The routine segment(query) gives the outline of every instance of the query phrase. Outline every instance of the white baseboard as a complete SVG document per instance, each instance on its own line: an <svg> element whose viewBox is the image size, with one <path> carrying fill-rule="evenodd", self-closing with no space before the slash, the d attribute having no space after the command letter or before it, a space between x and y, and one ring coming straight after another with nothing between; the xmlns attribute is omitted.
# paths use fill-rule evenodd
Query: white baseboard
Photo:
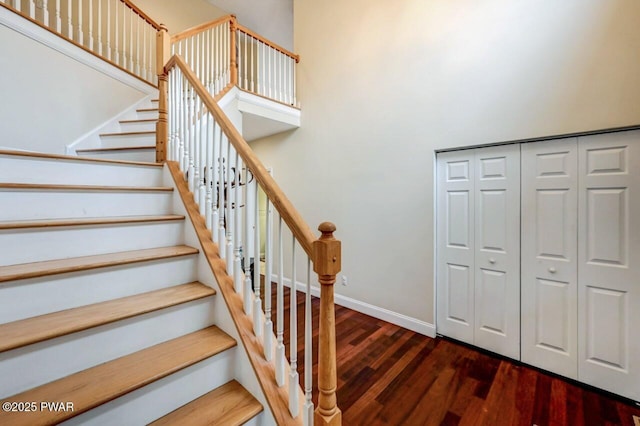
<svg viewBox="0 0 640 426"><path fill-rule="evenodd" d="M433 324L389 310L339 294L335 294L334 298L336 304L399 326L429 337L435 338L436 334L436 328ZM299 292L306 293L307 283L297 282L296 287ZM311 289L311 294L316 297L320 297L320 289L312 284ZM284 286L291 288L291 279L284 277L283 282ZM278 283L278 276L273 274L271 281Z"/></svg>

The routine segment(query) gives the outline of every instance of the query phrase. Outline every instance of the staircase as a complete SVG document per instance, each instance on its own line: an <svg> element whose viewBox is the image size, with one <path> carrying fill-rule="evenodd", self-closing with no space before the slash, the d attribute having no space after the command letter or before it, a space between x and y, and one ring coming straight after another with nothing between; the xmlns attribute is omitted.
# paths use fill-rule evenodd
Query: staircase
<svg viewBox="0 0 640 426"><path fill-rule="evenodd" d="M80 424L128 425L149 424L260 424L263 405L237 381L237 341L216 324L216 289L199 281L199 249L184 243L189 223L175 208L174 188L161 165L136 161L108 160L116 150L109 146L84 158L0 150L0 349L0 399L4 404L0 416L1 425ZM136 146L135 137L117 136L124 146ZM124 122L124 126L142 126L150 122Z"/></svg>
<svg viewBox="0 0 640 426"><path fill-rule="evenodd" d="M155 162L156 124L158 120L158 99L152 99L143 107L136 109L134 118L118 121L119 131L108 132L99 134L100 146L96 148L84 148L75 150L78 156L105 159L148 162Z"/></svg>

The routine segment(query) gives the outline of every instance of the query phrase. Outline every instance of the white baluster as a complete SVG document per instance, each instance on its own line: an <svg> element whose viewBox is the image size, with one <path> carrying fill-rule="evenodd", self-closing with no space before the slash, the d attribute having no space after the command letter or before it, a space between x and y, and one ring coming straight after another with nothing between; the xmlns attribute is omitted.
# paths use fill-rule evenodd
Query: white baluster
<svg viewBox="0 0 640 426"><path fill-rule="evenodd" d="M201 103L199 98L194 93L194 101L195 101L193 117L191 120L193 126L194 140L193 161L194 165L193 184L193 188L192 190L195 202L199 204L200 182L200 139L201 135L200 130L200 107Z"/></svg>
<svg viewBox="0 0 640 426"><path fill-rule="evenodd" d="M33 0L28 0L28 15L31 19L35 19L35 1Z"/></svg>
<svg viewBox="0 0 640 426"><path fill-rule="evenodd" d="M195 166L194 162L195 148L195 133L194 128L195 104L193 87L190 84L188 102L187 127L189 144L188 145L189 155L188 177L188 187L191 192L194 192L195 188Z"/></svg>
<svg viewBox="0 0 640 426"><path fill-rule="evenodd" d="M264 295L265 301L264 346L264 353L267 361L272 361L272 338L273 328L271 307L272 297L271 283L272 281L272 263L273 259L272 246L272 227L271 204L269 199L267 197L266 204L266 212L265 253L265 276L264 280L265 286L265 291Z"/></svg>
<svg viewBox="0 0 640 426"><path fill-rule="evenodd" d="M84 0L78 0L78 32L77 30L78 38L78 42L82 45L84 45L83 21L82 5L83 1Z"/></svg>
<svg viewBox="0 0 640 426"><path fill-rule="evenodd" d="M206 137L205 150L206 154L204 179L206 188L204 216L207 229L212 230L214 229L212 222L212 204L213 200L212 195L213 154L214 148L212 121L212 114L207 110L206 129ZM212 239L215 243L215 232L212 232Z"/></svg>
<svg viewBox="0 0 640 426"><path fill-rule="evenodd" d="M57 33L62 34L62 28L61 11L61 7L60 0L56 0L55 5L55 9L54 14L55 12L55 29Z"/></svg>
<svg viewBox="0 0 640 426"><path fill-rule="evenodd" d="M226 160L227 164L226 183L226 220L225 224L227 233L227 242L226 249L227 263L226 261L227 269L227 273L229 276L233 276L234 257L233 246L233 216L232 201L233 203L232 194L233 194L232 189L232 159L233 157L230 142L227 140L228 145L227 150L227 156ZM236 292L240 293L241 288L234 286Z"/></svg>
<svg viewBox="0 0 640 426"><path fill-rule="evenodd" d="M102 0L98 0L98 4L97 25L98 23L97 32L98 53L101 57L103 53L103 48L102 27Z"/></svg>
<svg viewBox="0 0 640 426"><path fill-rule="evenodd" d="M188 165L187 140L186 119L186 94L187 90L184 77L183 78L182 70L178 68L179 94L181 100L180 109L180 155L179 159L180 163L180 168L183 173L186 173Z"/></svg>
<svg viewBox="0 0 640 426"><path fill-rule="evenodd" d="M114 48L115 64L120 65L119 43L119 5L121 4L120 0L115 0L114 21Z"/></svg>
<svg viewBox="0 0 640 426"><path fill-rule="evenodd" d="M255 71L256 61L254 55L254 45L255 39L252 37L250 37L251 45L250 53L251 63L250 72L251 70L251 86L250 90L255 93Z"/></svg>
<svg viewBox="0 0 640 426"><path fill-rule="evenodd" d="M251 315L252 311L252 276L250 272L250 265L251 261L249 244L251 232L251 220L253 215L249 208L251 199L250 200L249 185L249 173L248 168L245 167L244 176L245 176L244 195L244 242L243 246L244 262L244 274L245 278L244 283L244 310L247 315ZM256 311L254 316L258 315L259 311Z"/></svg>
<svg viewBox="0 0 640 426"><path fill-rule="evenodd" d="M149 26L147 24L143 19L142 24L142 53L140 61L141 63L141 74L143 79L148 80L147 67L146 61L147 59L147 35ZM175 47L173 44L171 47L171 56L175 53L174 51Z"/></svg>
<svg viewBox="0 0 640 426"><path fill-rule="evenodd" d="M262 95L264 95L265 68L264 59L264 43L258 41L258 71L259 69L258 77L257 92Z"/></svg>
<svg viewBox="0 0 640 426"><path fill-rule="evenodd" d="M141 66L140 68L141 60L141 46L140 41L141 37L140 32L141 34L141 20L143 24L144 22L136 13L136 23L135 28L136 28L135 59L135 73L137 76L141 76ZM144 24L143 27L144 29Z"/></svg>
<svg viewBox="0 0 640 426"><path fill-rule="evenodd" d="M128 66L129 71L133 73L135 68L134 67L134 40L133 21L134 13L132 9L126 8L129 12L129 68Z"/></svg>
<svg viewBox="0 0 640 426"><path fill-rule="evenodd" d="M217 169L219 162L218 160L220 155L218 146L219 140L219 132L217 123L213 119L213 126L212 133L213 131L212 146L212 159L210 164L212 173L211 182L212 192L211 221L212 239L214 243L219 244L218 233L219 214L218 207L219 200L218 195L218 176Z"/></svg>
<svg viewBox="0 0 640 426"><path fill-rule="evenodd" d="M93 51L94 44L93 31L93 21L94 17L93 12L93 0L89 0L88 5L88 22L89 50Z"/></svg>
<svg viewBox="0 0 640 426"><path fill-rule="evenodd" d="M243 66L244 58L242 54L241 55L242 50L241 39L241 33L238 29L236 38L237 48L238 53L237 56L237 60L238 86L242 88L243 86Z"/></svg>
<svg viewBox="0 0 640 426"><path fill-rule="evenodd" d="M48 4L48 0L44 0L42 1L43 15L43 24L46 26L44 27L50 28L49 15Z"/></svg>
<svg viewBox="0 0 640 426"><path fill-rule="evenodd" d="M106 33L106 42L107 58L110 62L112 60L111 41L111 0L106 0L107 11L106 28L107 28Z"/></svg>
<svg viewBox="0 0 640 426"><path fill-rule="evenodd" d="M72 0L67 0L67 35L69 39L73 41L74 39L73 33L72 18Z"/></svg>
<svg viewBox="0 0 640 426"><path fill-rule="evenodd" d="M235 163L234 176L233 180L235 181L234 194L234 261L234 280L237 293L241 291L243 282L242 277L242 257L241 252L244 248L242 242L242 222L241 207L240 209L242 198L241 185L242 162L236 150L235 157ZM247 308L246 298L244 307Z"/></svg>
<svg viewBox="0 0 640 426"><path fill-rule="evenodd" d="M283 386L285 378L285 347L283 342L284 324L284 288L283 290L284 278L283 241L282 237L283 231L283 221L282 216L279 216L278 245L278 249L279 273L277 287L277 315L276 334L277 338L276 353L276 382L278 386Z"/></svg>
<svg viewBox="0 0 640 426"><path fill-rule="evenodd" d="M312 387L313 389L312 374L313 367L312 360L312 341L313 333L312 314L311 291L311 260L307 256L307 281L305 299L305 335L304 354L305 358L304 365L305 378L304 382L305 392L305 397L303 419L304 426L313 426L314 413L313 412L314 406L312 400Z"/></svg>
<svg viewBox="0 0 640 426"><path fill-rule="evenodd" d="M298 416L299 409L299 399L298 397L299 381L297 369L297 292L296 285L297 281L296 260L296 244L295 237L292 237L292 274L290 292L290 350L289 348L290 358L289 387L289 410L293 418Z"/></svg>
<svg viewBox="0 0 640 426"><path fill-rule="evenodd" d="M268 97L270 98L272 97L273 79L273 73L272 66L273 68L272 55L272 49L271 49L267 47L267 66L268 78L267 82L268 86Z"/></svg>
<svg viewBox="0 0 640 426"><path fill-rule="evenodd" d="M21 9L21 0L13 0L13 8L18 11L22 10Z"/></svg>
<svg viewBox="0 0 640 426"><path fill-rule="evenodd" d="M297 92L296 73L297 73L296 66L296 62L294 58L293 63L293 73L292 90L293 94L292 99L292 105L294 106L298 106L297 99L297 95L296 90Z"/></svg>
<svg viewBox="0 0 640 426"><path fill-rule="evenodd" d="M224 259L226 255L225 250L225 234L226 234L224 225L225 209L225 200L224 161L224 153L223 134L221 129L218 125L218 131L220 143L219 155L218 160L219 164L218 193L218 205L219 221L218 234L219 232L218 241L219 252L221 258Z"/></svg>
<svg viewBox="0 0 640 426"><path fill-rule="evenodd" d="M208 133L207 123L209 112L205 107L203 102L201 100L201 113L199 117L200 146L200 164L199 171L200 175L199 180L199 198L200 214L205 216L207 211L206 204L206 170L208 167L207 159L208 143L207 137Z"/></svg>
<svg viewBox="0 0 640 426"><path fill-rule="evenodd" d="M254 334L259 337L262 336L262 307L261 296L260 267L260 237L259 214L259 209L258 188L257 179L253 178L253 210L254 232L254 265L253 278L252 280L255 294L253 311L254 327ZM271 339L270 333L266 338Z"/></svg>
<svg viewBox="0 0 640 426"><path fill-rule="evenodd" d="M249 88L248 79L249 75L248 74L248 68L249 58L247 53L248 49L248 34L244 33L244 57L243 61L244 65L244 89L248 89Z"/></svg>

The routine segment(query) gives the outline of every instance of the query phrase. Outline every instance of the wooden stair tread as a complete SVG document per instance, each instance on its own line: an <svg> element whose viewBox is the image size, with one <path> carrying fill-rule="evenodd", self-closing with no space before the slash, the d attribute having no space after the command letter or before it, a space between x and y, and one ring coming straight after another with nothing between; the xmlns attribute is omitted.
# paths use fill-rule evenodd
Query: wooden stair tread
<svg viewBox="0 0 640 426"><path fill-rule="evenodd" d="M22 151L4 150L0 150L0 155L18 156L48 159L82 162L86 162L107 163L124 165L139 166L163 167L162 163L123 160L101 159L64 155L52 154Z"/></svg>
<svg viewBox="0 0 640 426"><path fill-rule="evenodd" d="M185 217L181 215L143 215L139 216L120 216L106 217L57 219L53 220L47 219L43 220L0 222L0 230L36 228L61 227L95 225L111 225L135 223L149 223L154 222L177 221L184 220Z"/></svg>
<svg viewBox="0 0 640 426"><path fill-rule="evenodd" d="M155 186L151 187L141 186L117 186L95 185L79 185L57 184L45 184L23 183L0 183L0 189L36 190L50 190L73 191L114 191L121 192L125 191L156 192L169 192L173 191L173 187L169 187Z"/></svg>
<svg viewBox="0 0 640 426"><path fill-rule="evenodd" d="M5 266L0 267L0 283L10 281L86 270L141 262L190 255L198 253L197 249L183 245L130 251L54 260Z"/></svg>
<svg viewBox="0 0 640 426"><path fill-rule="evenodd" d="M132 120L120 120L119 123L149 123L156 122L159 120L157 119L134 119Z"/></svg>
<svg viewBox="0 0 640 426"><path fill-rule="evenodd" d="M157 146L153 145L145 145L143 146L137 146L115 147L103 148L85 149L81 149L75 151L78 153L91 153L108 152L121 151L144 150L155 150Z"/></svg>
<svg viewBox="0 0 640 426"><path fill-rule="evenodd" d="M261 412L264 408L253 396L236 381L232 380L226 384L179 408L154 422L150 423L150 426L156 426L186 424L193 426L218 425L242 425Z"/></svg>
<svg viewBox="0 0 640 426"><path fill-rule="evenodd" d="M0 325L0 353L6 351L36 343L125 319L214 295L216 290L198 282L194 282L107 301L51 313Z"/></svg>
<svg viewBox="0 0 640 426"><path fill-rule="evenodd" d="M210 357L235 346L235 340L215 326L207 328L88 369L4 399L10 401L67 401L73 403L74 412L41 411L25 413L8 412L0 412L0 424L17 426L22 425L33 425L56 424L94 408Z"/></svg>
<svg viewBox="0 0 640 426"><path fill-rule="evenodd" d="M150 135L154 135L157 133L154 131L136 131L132 132L121 132L105 133L98 135L102 137L121 136L129 136Z"/></svg>

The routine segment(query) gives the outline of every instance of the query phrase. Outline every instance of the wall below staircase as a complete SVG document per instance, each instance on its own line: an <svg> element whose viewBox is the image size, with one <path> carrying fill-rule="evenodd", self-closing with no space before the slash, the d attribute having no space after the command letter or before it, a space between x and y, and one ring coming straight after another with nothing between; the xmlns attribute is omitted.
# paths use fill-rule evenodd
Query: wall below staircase
<svg viewBox="0 0 640 426"><path fill-rule="evenodd" d="M6 25L7 18L12 20L38 37L60 43L61 39L21 18L2 8L0 12L0 67L2 74L0 81L1 100L0 105L0 146L51 153L64 154L66 146L104 123L151 93L151 87L141 82L128 82L125 76L122 81L53 48L24 35ZM68 49L83 57L90 56L89 61L96 58L80 49L70 45Z"/></svg>

